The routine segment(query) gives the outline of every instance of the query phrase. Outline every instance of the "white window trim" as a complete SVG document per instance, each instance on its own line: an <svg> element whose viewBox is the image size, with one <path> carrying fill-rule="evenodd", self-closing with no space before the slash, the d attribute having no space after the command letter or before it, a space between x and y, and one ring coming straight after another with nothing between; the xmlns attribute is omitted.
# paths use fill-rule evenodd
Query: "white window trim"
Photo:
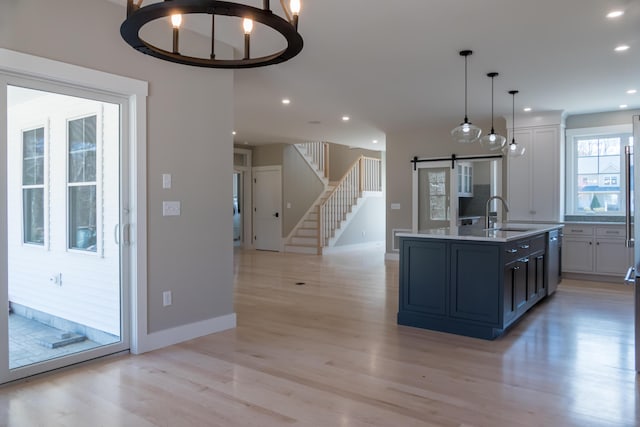
<svg viewBox="0 0 640 427"><path fill-rule="evenodd" d="M146 204L147 164L146 160L147 146L147 110L148 82L138 80L18 52L0 47L0 78L12 76L43 80L75 87L89 88L128 99L127 114L121 118L129 123L129 152L122 155L128 155L130 171L130 192L129 196L131 233L131 264L130 268L131 300L130 312L124 314L130 316L131 329L130 340L131 353L137 354L157 348L158 344L152 335L148 333L147 286L147 212ZM7 260L7 252L6 245L0 245L0 269L6 282ZM7 212L6 186L0 186L0 212ZM6 115L0 114L0 129L7 129ZM6 227L0 227L0 241L6 241L7 237ZM0 176L6 176L6 162L0 162ZM6 105L6 91L0 91L0 103ZM0 302L0 307L6 314L8 307L8 301Z"/></svg>
<svg viewBox="0 0 640 427"><path fill-rule="evenodd" d="M608 134L633 133L632 123L624 124L584 128L567 129L565 132L566 156L565 211L565 215L573 216L582 214L575 212L575 206L574 189L576 186L577 177L575 159L575 146L574 139L592 136L600 136ZM618 216L624 216L624 212L622 209L619 214L589 214L595 217ZM620 188L623 195L625 193L625 183L621 176Z"/></svg>
<svg viewBox="0 0 640 427"><path fill-rule="evenodd" d="M20 200L20 218L21 228L20 241L21 245L36 249L46 250L50 250L49 221L49 195L48 191L49 187L49 120L40 121L33 121L34 125L28 124L20 128L20 164L19 171L21 191ZM24 170L24 133L39 128L44 128L44 154L43 165L44 169L43 186L43 197L44 241L42 245L34 243L25 242L25 233L24 188L38 188L41 186L25 186L23 182Z"/></svg>
<svg viewBox="0 0 640 427"><path fill-rule="evenodd" d="M79 254L104 257L104 226L103 185L102 185L104 157L103 150L103 120L104 116L103 108L101 105L98 109L81 115L71 117L67 117L65 125L65 197L66 223L66 251ZM92 183L88 181L77 183L69 183L69 136L68 131L70 122L76 120L96 116L96 150L95 154L96 158L96 180ZM71 248L70 235L70 225L71 213L69 207L69 188L84 185L95 185L96 189L96 251L91 251L75 248Z"/></svg>

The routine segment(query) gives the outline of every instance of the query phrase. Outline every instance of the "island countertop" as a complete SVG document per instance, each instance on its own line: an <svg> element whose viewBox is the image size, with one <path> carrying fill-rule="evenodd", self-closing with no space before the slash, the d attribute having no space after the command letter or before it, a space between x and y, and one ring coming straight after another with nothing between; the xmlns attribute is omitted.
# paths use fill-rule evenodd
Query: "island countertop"
<svg viewBox="0 0 640 427"><path fill-rule="evenodd" d="M398 237L462 240L492 242L507 242L524 238L545 232L562 228L564 224L538 224L516 223L504 223L496 225L495 229L484 229L483 225L477 226L468 226L450 227L421 230L417 233L397 233Z"/></svg>

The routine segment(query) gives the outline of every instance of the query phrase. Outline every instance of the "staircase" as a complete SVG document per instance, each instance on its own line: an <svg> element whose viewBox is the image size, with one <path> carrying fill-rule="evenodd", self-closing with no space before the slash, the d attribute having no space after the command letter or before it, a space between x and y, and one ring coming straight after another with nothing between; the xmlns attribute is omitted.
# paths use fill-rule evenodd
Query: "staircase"
<svg viewBox="0 0 640 427"><path fill-rule="evenodd" d="M346 174L337 182L329 184L325 175L328 171L328 152L325 144L322 148L317 145L325 143L309 143L310 147L304 147L308 144L297 144L296 146L308 163L319 175L325 184L325 190L303 217L290 234L285 245L285 252L291 252L321 255L324 247L333 246L359 206L365 192L373 191L377 192L381 191L381 160L362 156L353 163ZM319 174L322 169L322 178Z"/></svg>

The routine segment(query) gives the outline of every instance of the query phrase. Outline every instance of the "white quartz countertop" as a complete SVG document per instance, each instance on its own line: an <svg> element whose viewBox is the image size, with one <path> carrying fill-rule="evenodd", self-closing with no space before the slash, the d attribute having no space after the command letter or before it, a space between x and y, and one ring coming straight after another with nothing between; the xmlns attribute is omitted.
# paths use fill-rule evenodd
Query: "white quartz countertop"
<svg viewBox="0 0 640 427"><path fill-rule="evenodd" d="M489 230L483 228L483 225L452 227L421 230L417 233L398 233L397 236L402 237L407 237L433 239L446 239L472 241L499 242L506 242L523 238L564 227L562 224L535 224L513 223L507 223L505 224L497 224L495 229Z"/></svg>

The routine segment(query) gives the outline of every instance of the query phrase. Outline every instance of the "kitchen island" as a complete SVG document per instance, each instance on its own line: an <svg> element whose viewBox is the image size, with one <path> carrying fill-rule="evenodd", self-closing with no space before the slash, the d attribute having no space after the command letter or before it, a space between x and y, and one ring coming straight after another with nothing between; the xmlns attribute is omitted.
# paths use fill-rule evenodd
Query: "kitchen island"
<svg viewBox="0 0 640 427"><path fill-rule="evenodd" d="M555 290L559 279L560 250L557 246L558 231L563 225L535 224L499 224L495 229L487 230L480 227L454 227L428 230L418 233L400 233L400 259L398 324L435 330L486 339L495 339L532 307Z"/></svg>

